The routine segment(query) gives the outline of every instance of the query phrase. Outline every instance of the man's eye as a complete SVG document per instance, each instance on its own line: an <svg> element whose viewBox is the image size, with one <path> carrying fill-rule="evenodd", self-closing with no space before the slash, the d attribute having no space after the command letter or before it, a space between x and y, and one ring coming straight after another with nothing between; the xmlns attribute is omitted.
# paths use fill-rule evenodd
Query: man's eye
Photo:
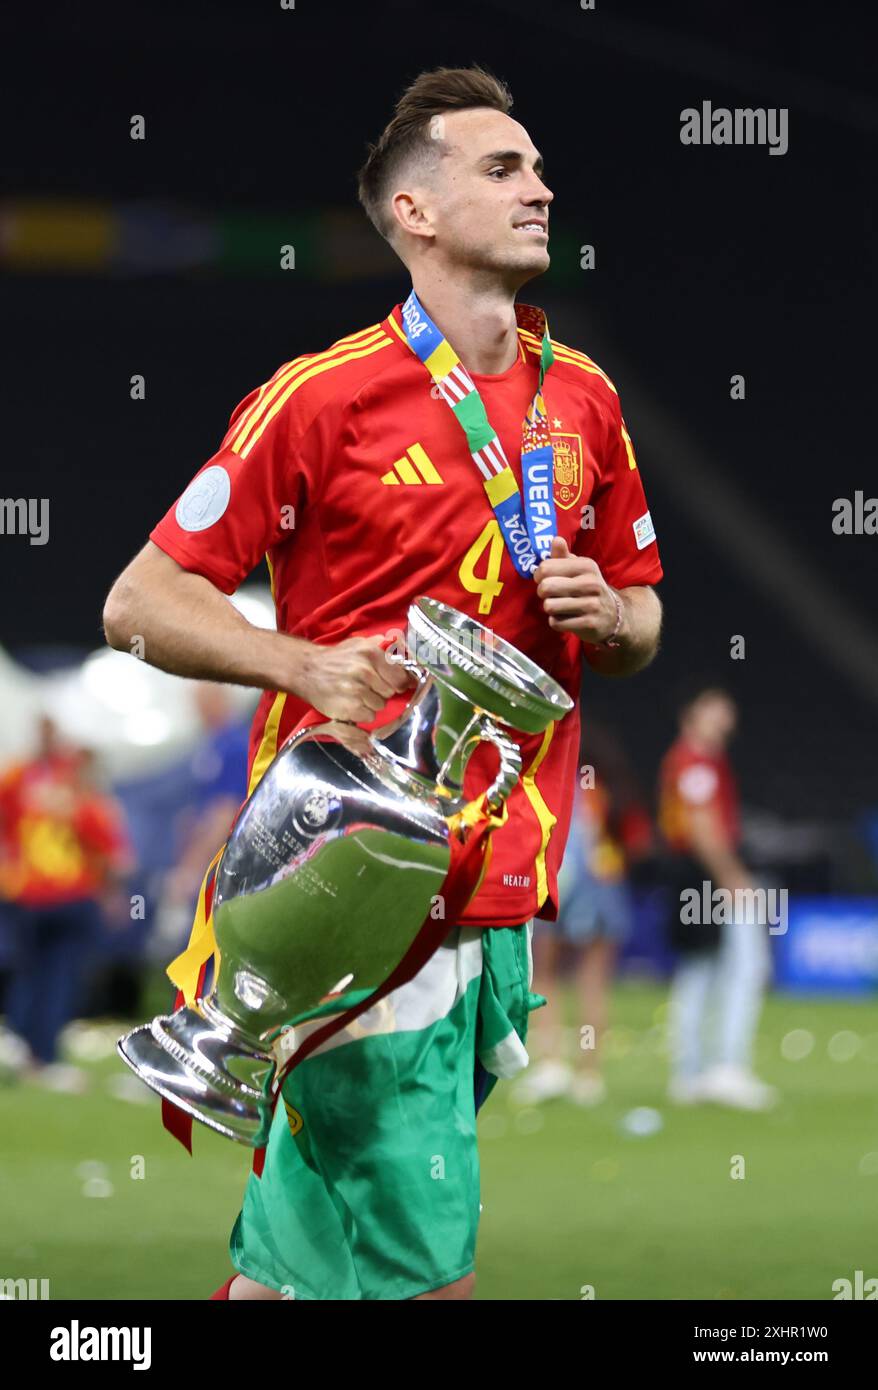
<svg viewBox="0 0 878 1390"><path fill-rule="evenodd" d="M500 167L493 169L489 171L490 175L492 176L498 173L505 175L509 172L505 167L500 166Z"/></svg>

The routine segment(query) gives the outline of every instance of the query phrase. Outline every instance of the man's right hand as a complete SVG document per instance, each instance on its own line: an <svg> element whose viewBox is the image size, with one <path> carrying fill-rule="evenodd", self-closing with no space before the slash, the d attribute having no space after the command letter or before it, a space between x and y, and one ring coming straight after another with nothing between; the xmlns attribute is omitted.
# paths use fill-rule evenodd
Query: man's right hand
<svg viewBox="0 0 878 1390"><path fill-rule="evenodd" d="M108 643L117 650L133 652L136 639L137 655L159 669L190 678L240 684L263 690L292 692L328 718L358 723L370 723L391 697L414 684L414 678L382 649L382 636L351 637L335 645L323 645L251 625L222 592L203 576L186 570L150 540L112 587L104 608L104 622Z"/></svg>
<svg viewBox="0 0 878 1390"><path fill-rule="evenodd" d="M415 684L415 678L401 663L394 661L382 647L383 638L379 636L349 638L332 646L309 643L294 681L294 693L316 710L329 718L357 723L370 722L392 697Z"/></svg>

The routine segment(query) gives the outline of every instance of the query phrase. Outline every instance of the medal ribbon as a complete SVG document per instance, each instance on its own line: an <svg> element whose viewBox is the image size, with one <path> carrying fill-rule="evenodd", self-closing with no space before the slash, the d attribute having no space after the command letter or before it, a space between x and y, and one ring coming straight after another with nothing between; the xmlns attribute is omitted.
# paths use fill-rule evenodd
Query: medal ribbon
<svg viewBox="0 0 878 1390"><path fill-rule="evenodd" d="M526 579L543 559L548 558L557 526L553 489L553 452L542 388L545 375L554 360L546 317L542 310L531 310L542 333L538 388L522 423L521 463L524 499L475 384L449 342L430 318L413 289L401 310L408 345L423 363L464 432L473 461L479 469L488 498L516 571Z"/></svg>

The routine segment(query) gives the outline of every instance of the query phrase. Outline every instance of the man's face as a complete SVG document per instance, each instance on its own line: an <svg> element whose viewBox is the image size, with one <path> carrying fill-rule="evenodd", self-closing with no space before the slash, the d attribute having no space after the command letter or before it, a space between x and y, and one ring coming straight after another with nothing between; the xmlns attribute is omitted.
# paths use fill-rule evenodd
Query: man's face
<svg viewBox="0 0 878 1390"><path fill-rule="evenodd" d="M440 161L433 185L412 190L424 222L432 230L435 249L449 265L505 272L512 285L522 284L548 268L548 208L554 196L541 179L542 159L522 125L496 110L480 108L447 113L432 120L433 138L441 138L449 152Z"/></svg>
<svg viewBox="0 0 878 1390"><path fill-rule="evenodd" d="M737 724L737 709L731 698L720 692L706 693L696 700L690 710L689 726L693 733L703 741L713 747L720 748L724 747L734 732Z"/></svg>

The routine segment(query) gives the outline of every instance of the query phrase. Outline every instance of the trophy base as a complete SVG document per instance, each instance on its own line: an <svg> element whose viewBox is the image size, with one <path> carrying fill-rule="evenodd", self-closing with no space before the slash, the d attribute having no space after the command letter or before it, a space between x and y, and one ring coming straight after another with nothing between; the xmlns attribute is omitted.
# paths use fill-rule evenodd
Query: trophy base
<svg viewBox="0 0 878 1390"><path fill-rule="evenodd" d="M266 1143L271 1123L270 1105L261 1086L276 1068L273 1055L255 1050L207 1001L200 1001L200 1009L184 1007L169 1016L161 1016L123 1036L116 1045L120 1056L146 1085L189 1115L224 1136L254 1148Z"/></svg>

